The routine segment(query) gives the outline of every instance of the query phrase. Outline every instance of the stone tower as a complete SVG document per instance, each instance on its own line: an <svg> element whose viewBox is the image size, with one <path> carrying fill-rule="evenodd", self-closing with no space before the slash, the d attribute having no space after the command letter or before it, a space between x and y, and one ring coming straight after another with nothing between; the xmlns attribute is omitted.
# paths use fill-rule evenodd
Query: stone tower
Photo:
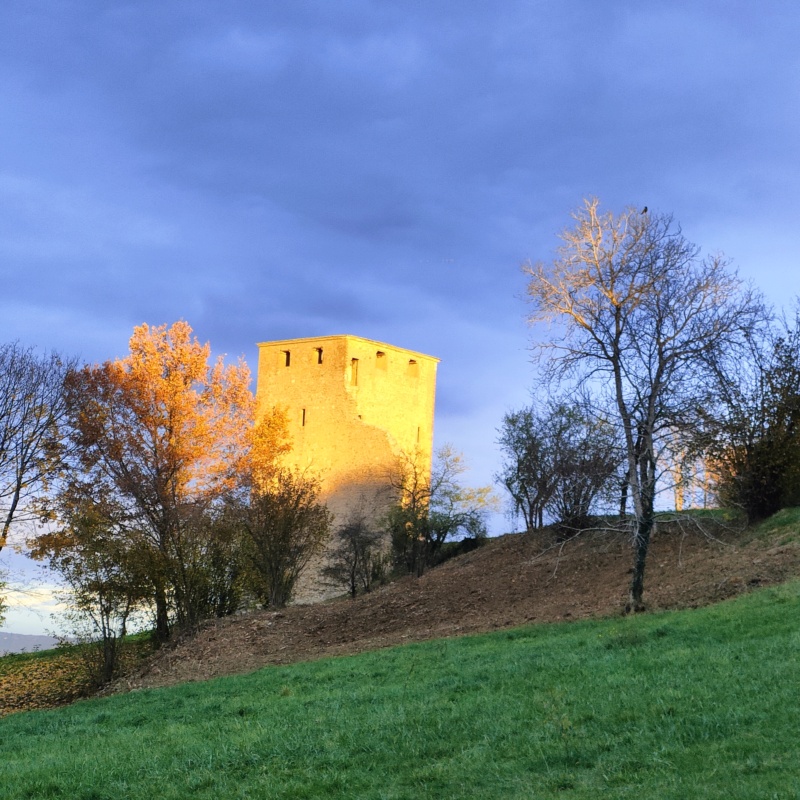
<svg viewBox="0 0 800 800"><path fill-rule="evenodd" d="M403 453L418 455L420 465L429 471L432 448L436 370L439 359L372 340L349 335L260 342L256 398L260 410L279 405L287 408L293 448L287 463L302 469L307 468L322 479L324 498L335 515L335 525L341 524L357 512L378 520L391 500L387 476Z"/></svg>

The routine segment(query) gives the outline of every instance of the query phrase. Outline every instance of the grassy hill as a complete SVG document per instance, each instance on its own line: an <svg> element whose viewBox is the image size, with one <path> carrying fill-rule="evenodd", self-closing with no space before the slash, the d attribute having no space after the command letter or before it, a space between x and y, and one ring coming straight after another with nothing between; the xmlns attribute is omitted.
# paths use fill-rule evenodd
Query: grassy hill
<svg viewBox="0 0 800 800"><path fill-rule="evenodd" d="M564 543L551 534L506 536L429 572L421 580L403 579L362 598L217 620L133 670L116 689L182 685L78 703L59 711L16 714L10 712L60 704L89 690L80 668L81 648L0 658L0 724L0 798L274 797L278 798L559 797L800 797L796 698L800 583L780 583L800 574L800 510L790 508L753 531L735 530L717 512L705 521L705 536L689 520L678 526L661 520L651 549L647 599L656 613L629 619L618 616L628 585L631 553L626 538L596 530ZM148 649L145 640L131 642L130 663L140 663ZM183 683L236 674L206 683ZM744 593L738 600L708 605Z"/></svg>
<svg viewBox="0 0 800 800"><path fill-rule="evenodd" d="M194 637L182 641L124 682L125 688L153 687L246 672L262 667L334 655L352 654L403 643L502 629L531 622L551 622L618 615L627 600L633 553L627 536L596 529L564 542L552 532L505 536L427 572L420 580L409 576L356 599L306 606L295 606L277 612L265 611L208 622ZM760 529L741 531L716 512L700 520L691 517L680 524L661 520L653 537L646 576L645 598L651 610L697 607L800 576L800 509L783 511Z"/></svg>
<svg viewBox="0 0 800 800"><path fill-rule="evenodd" d="M432 641L358 655L266 669L249 675L79 702L69 708L8 716L0 721L1 798L288 798L688 798L791 798L800 793L800 705L796 702L800 675L800 583L793 582L701 609L622 618L529 626L477 636Z"/></svg>

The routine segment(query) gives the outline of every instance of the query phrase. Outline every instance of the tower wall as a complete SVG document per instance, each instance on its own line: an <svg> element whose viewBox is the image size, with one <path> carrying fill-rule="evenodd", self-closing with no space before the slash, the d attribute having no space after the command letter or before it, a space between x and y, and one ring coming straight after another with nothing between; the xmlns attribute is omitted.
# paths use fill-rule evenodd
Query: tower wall
<svg viewBox="0 0 800 800"><path fill-rule="evenodd" d="M436 372L439 359L372 340L346 335L259 343L257 400L260 413L277 405L287 408L293 449L285 461L290 465L312 472L322 480L323 498L335 516L334 527L360 513L377 523L393 499L389 477L401 454L416 454L423 471L431 469Z"/></svg>

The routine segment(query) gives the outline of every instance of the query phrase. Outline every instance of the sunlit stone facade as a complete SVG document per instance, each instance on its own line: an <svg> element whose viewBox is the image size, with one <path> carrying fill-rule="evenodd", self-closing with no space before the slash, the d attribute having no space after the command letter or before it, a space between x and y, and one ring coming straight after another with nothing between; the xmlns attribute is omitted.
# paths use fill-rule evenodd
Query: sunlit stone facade
<svg viewBox="0 0 800 800"><path fill-rule="evenodd" d="M437 358L376 341L348 335L264 342L259 344L257 399L260 411L279 405L288 409L293 449L288 459L290 465L309 470L322 479L325 499L335 516L335 524L341 524L357 513L378 520L391 500L388 476L402 453L418 453L419 463L429 470L432 448Z"/></svg>

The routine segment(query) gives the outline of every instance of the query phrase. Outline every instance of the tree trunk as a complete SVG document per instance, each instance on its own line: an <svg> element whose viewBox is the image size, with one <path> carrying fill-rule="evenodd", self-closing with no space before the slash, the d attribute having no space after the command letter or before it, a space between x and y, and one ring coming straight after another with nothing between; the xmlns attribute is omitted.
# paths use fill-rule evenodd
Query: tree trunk
<svg viewBox="0 0 800 800"><path fill-rule="evenodd" d="M621 519L625 519L627 512L627 506L629 486L629 480L627 475L620 485L620 493L619 516Z"/></svg>
<svg viewBox="0 0 800 800"><path fill-rule="evenodd" d="M103 637L102 645L103 655L103 661L102 670L100 678L102 684L104 685L110 682L113 678L116 670L117 662L117 639L109 635Z"/></svg>
<svg viewBox="0 0 800 800"><path fill-rule="evenodd" d="M11 524L19 502L21 493L21 485L19 476L16 481L16 487L11 502L7 511L6 516L0 536L0 551L6 546Z"/></svg>
<svg viewBox="0 0 800 800"><path fill-rule="evenodd" d="M633 573L629 596L629 601L626 607L626 613L636 613L646 610L643 601L644 577L646 561L654 522L654 517L652 511L648 511L638 523L635 541L635 555Z"/></svg>
<svg viewBox="0 0 800 800"><path fill-rule="evenodd" d="M169 637L169 626L168 607L166 595L163 587L157 587L155 594L156 618L156 624L155 633L157 642L162 643L166 642Z"/></svg>

